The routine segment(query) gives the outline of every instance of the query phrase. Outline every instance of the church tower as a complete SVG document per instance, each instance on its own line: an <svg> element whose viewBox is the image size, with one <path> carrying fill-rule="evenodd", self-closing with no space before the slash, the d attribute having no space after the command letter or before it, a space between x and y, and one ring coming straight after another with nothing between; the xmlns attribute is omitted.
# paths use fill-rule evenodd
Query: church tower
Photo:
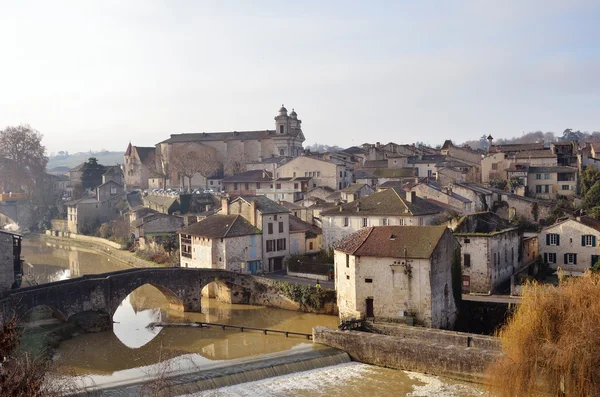
<svg viewBox="0 0 600 397"><path fill-rule="evenodd" d="M305 139L301 129L301 120L298 119L297 114L294 110L288 115L287 110L284 105L282 105L277 116L275 118L276 126L274 138L276 149L275 156L286 156L295 157L300 155L303 150L302 143Z"/></svg>

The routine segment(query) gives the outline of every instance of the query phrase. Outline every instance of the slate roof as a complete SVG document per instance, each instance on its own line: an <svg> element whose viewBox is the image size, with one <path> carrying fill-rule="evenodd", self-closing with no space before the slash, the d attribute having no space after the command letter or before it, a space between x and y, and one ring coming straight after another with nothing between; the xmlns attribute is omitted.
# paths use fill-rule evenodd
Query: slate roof
<svg viewBox="0 0 600 397"><path fill-rule="evenodd" d="M515 151L538 150L544 150L544 145L543 141L538 143L516 144L492 145L489 152L509 152Z"/></svg>
<svg viewBox="0 0 600 397"><path fill-rule="evenodd" d="M177 198L175 197L165 196L153 195L149 195L144 198L144 200L148 201L156 205L169 208L170 207L177 202Z"/></svg>
<svg viewBox="0 0 600 397"><path fill-rule="evenodd" d="M252 225L244 218L240 215L229 215L215 214L195 223L184 229L179 231L178 233L211 238L226 238L257 234L261 234L260 230Z"/></svg>
<svg viewBox="0 0 600 397"><path fill-rule="evenodd" d="M304 209L306 208L302 206L297 204L285 201L279 201L278 204L290 210L299 210Z"/></svg>
<svg viewBox="0 0 600 397"><path fill-rule="evenodd" d="M543 167L545 166L537 167L530 166L529 168L529 172L532 173L574 173L578 172L578 169L574 167L562 166L551 166Z"/></svg>
<svg viewBox="0 0 600 397"><path fill-rule="evenodd" d="M136 208L142 206L143 206L143 201L140 193L138 192L127 193L127 201L130 207L132 208Z"/></svg>
<svg viewBox="0 0 600 397"><path fill-rule="evenodd" d="M340 251L353 255L364 257L414 258L425 259L429 259L447 229L446 226L380 226L364 228L349 235L334 243L334 249Z"/></svg>
<svg viewBox="0 0 600 397"><path fill-rule="evenodd" d="M341 190L342 192L347 193L355 193L359 191L364 187L367 186L366 184L362 183L354 183Z"/></svg>
<svg viewBox="0 0 600 397"><path fill-rule="evenodd" d="M121 170L119 166L106 166L106 170L107 169L103 174L104 175L120 175L122 174Z"/></svg>
<svg viewBox="0 0 600 397"><path fill-rule="evenodd" d="M455 234L490 234L515 229L515 227L506 220L491 212L481 212L463 216L454 229Z"/></svg>
<svg viewBox="0 0 600 397"><path fill-rule="evenodd" d="M413 203L406 200L406 192L400 188L394 187L370 195L359 199L349 203L343 204L329 210L321 212L323 216L339 216L356 215L371 216L380 215L395 216L410 215L414 216L440 213L444 210L438 206L416 196Z"/></svg>
<svg viewBox="0 0 600 397"><path fill-rule="evenodd" d="M191 142L214 141L241 140L252 140L265 139L278 134L273 130L262 130L258 131L242 131L198 133L171 134L170 138L160 143L170 143Z"/></svg>
<svg viewBox="0 0 600 397"><path fill-rule="evenodd" d="M401 168L395 169L383 168L378 168L372 171L372 172L375 177L386 178L399 178L414 177L416 172L414 168Z"/></svg>
<svg viewBox="0 0 600 397"><path fill-rule="evenodd" d="M271 172L260 170L251 170L239 174L227 177L222 180L223 183L240 182L273 182L273 176Z"/></svg>
<svg viewBox="0 0 600 397"><path fill-rule="evenodd" d="M142 147L136 146L135 149L138 154L139 157L141 162L143 163L147 160L150 155L155 153L155 147Z"/></svg>
<svg viewBox="0 0 600 397"><path fill-rule="evenodd" d="M423 156L413 157L409 157L408 160L409 163L419 164L436 163L437 163L444 160L446 156L442 155L425 155Z"/></svg>
<svg viewBox="0 0 600 397"><path fill-rule="evenodd" d="M580 223L581 223L596 230L600 232L600 221L597 220L588 216L582 216L577 219Z"/></svg>
<svg viewBox="0 0 600 397"><path fill-rule="evenodd" d="M289 228L290 233L295 232L306 232L310 234L315 237L320 234L322 234L322 229L316 226L304 221L296 216L290 215L289 218Z"/></svg>
<svg viewBox="0 0 600 397"><path fill-rule="evenodd" d="M524 151L517 152L514 156L508 156L510 157L519 158L517 159L539 158L556 158L557 156L550 150L528 150Z"/></svg>
<svg viewBox="0 0 600 397"><path fill-rule="evenodd" d="M179 231L184 226L184 222L183 218L171 215L163 214L151 214L153 215L148 215L142 218L142 225L144 233L145 234L172 233Z"/></svg>
<svg viewBox="0 0 600 397"><path fill-rule="evenodd" d="M386 160L366 160L363 165L363 168L386 168L388 165L388 161Z"/></svg>
<svg viewBox="0 0 600 397"><path fill-rule="evenodd" d="M239 196L239 198L249 203L252 201L256 201L257 205L257 209L263 214L289 213L290 211L286 208L280 205L274 201L270 199L265 196L259 195L254 196Z"/></svg>
<svg viewBox="0 0 600 397"><path fill-rule="evenodd" d="M355 146L353 146L343 150L343 152L345 152L349 154L364 154L365 152L364 150L359 147Z"/></svg>

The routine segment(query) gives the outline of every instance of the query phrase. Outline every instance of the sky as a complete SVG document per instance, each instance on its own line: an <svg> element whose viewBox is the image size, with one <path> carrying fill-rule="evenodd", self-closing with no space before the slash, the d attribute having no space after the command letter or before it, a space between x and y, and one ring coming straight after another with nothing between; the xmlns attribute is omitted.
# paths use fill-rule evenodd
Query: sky
<svg viewBox="0 0 600 397"><path fill-rule="evenodd" d="M0 127L27 123L42 133L49 153L60 151L125 150L128 143L149 147L177 133L274 129L274 119L281 104L298 112L307 144L319 143L346 147L374 141L405 143L420 141L435 145L449 139L460 142L491 134L497 139L539 130L561 133L566 127L590 132L600 130L600 2L571 0L374 1L156 1L152 0L54 1L0 0Z"/></svg>

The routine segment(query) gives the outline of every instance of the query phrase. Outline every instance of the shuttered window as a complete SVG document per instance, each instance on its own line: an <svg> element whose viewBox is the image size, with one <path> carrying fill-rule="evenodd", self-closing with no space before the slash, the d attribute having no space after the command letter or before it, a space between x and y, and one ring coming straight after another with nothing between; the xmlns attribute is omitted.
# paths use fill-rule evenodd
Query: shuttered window
<svg viewBox="0 0 600 397"><path fill-rule="evenodd" d="M592 235L582 235L581 238L581 245L584 246L588 246L595 247L596 245L596 236Z"/></svg>

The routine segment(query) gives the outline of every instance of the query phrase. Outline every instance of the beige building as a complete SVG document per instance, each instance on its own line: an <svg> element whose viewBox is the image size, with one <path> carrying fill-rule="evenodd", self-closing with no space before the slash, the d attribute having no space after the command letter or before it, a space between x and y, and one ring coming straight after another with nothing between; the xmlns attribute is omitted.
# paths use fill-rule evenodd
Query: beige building
<svg viewBox="0 0 600 397"><path fill-rule="evenodd" d="M216 214L202 220L178 232L180 245L180 263L182 267L210 268L255 274L263 271L261 258L262 254L262 242L260 230L251 224L241 215L222 215Z"/></svg>
<svg viewBox="0 0 600 397"><path fill-rule="evenodd" d="M481 166L482 182L485 183L496 180L507 180L507 171L515 164L519 164L533 166L557 166L557 155L550 150L524 150L515 152L493 152L484 157L481 161Z"/></svg>
<svg viewBox="0 0 600 397"><path fill-rule="evenodd" d="M291 215L289 216L290 236L290 254L293 255L314 254L320 252L322 248L322 229L310 223L306 222L295 216Z"/></svg>
<svg viewBox="0 0 600 397"><path fill-rule="evenodd" d="M308 188L321 187L328 187L334 190L340 190L352 183L353 175L351 170L347 169L346 165L322 160L307 156L300 156L277 168L275 174L275 178L286 178L307 177L312 178L312 185Z"/></svg>
<svg viewBox="0 0 600 397"><path fill-rule="evenodd" d="M367 196L374 193L374 189L369 185L362 183L354 183L345 188L341 190L340 195L342 202L351 202Z"/></svg>
<svg viewBox="0 0 600 397"><path fill-rule="evenodd" d="M110 180L96 187L96 198L84 198L72 201L66 203L67 209L67 220L69 233L79 233L86 232L93 226L99 226L100 224L120 217L120 211L116 205L122 200L126 200L126 194L120 184Z"/></svg>
<svg viewBox="0 0 600 397"><path fill-rule="evenodd" d="M357 318L371 318L382 321L398 321L413 319L416 324L434 328L452 328L457 317L457 308L454 300L451 265L451 261L455 250L460 249L460 245L445 226L384 226L366 228L354 233L339 241L335 246L334 256L335 264L335 277L339 315L342 320Z"/></svg>
<svg viewBox="0 0 600 397"><path fill-rule="evenodd" d="M454 229L454 235L461 244L461 262L463 275L462 280L462 293L491 294L501 285L507 283L515 272L520 269L521 260L519 251L520 239L518 228L512 226L506 221L491 212L484 212L463 217Z"/></svg>
<svg viewBox="0 0 600 397"><path fill-rule="evenodd" d="M539 253L542 257L545 263L549 264L551 268L555 270L559 268L573 275L580 275L595 264L600 258L600 253L598 245L600 242L600 222L590 217L581 217L577 219L569 219L545 228L538 234Z"/></svg>
<svg viewBox="0 0 600 397"><path fill-rule="evenodd" d="M128 190L135 189L149 189L149 178L153 177L153 172L155 164L155 147L142 147L134 146L129 143L124 155L124 174L125 184Z"/></svg>
<svg viewBox="0 0 600 397"><path fill-rule="evenodd" d="M553 199L556 195L571 196L577 194L577 189L578 169L573 167L561 166L550 166L536 167L530 166L527 171L527 191L530 196L542 199Z"/></svg>
<svg viewBox="0 0 600 397"><path fill-rule="evenodd" d="M416 192L406 192L399 188L390 188L349 203L336 206L320 213L323 231L323 245L326 250L332 246L334 242L360 229L372 226L388 226L433 225L438 223L438 217L444 210L440 207L422 198L417 197Z"/></svg>
<svg viewBox="0 0 600 397"><path fill-rule="evenodd" d="M259 229L262 233L262 267L265 272L270 272L282 270L285 258L289 257L290 253L290 241L289 210L264 196L241 196L234 199L230 202L226 197L222 199L221 209L219 213L223 215L240 215L246 219L251 225Z"/></svg>

